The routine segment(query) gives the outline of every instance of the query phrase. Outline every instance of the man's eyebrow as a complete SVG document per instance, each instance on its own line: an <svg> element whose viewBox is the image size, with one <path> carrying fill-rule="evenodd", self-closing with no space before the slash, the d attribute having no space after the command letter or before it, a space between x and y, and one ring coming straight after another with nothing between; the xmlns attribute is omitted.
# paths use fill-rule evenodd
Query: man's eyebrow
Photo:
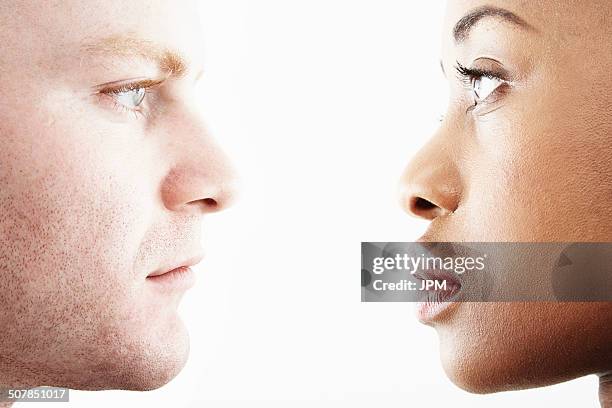
<svg viewBox="0 0 612 408"><path fill-rule="evenodd" d="M107 55L131 58L140 58L151 61L157 64L161 70L165 72L170 76L180 77L187 71L187 64L185 60L179 53L152 41L136 37L126 36L112 36L83 43L81 49L85 52L92 55Z"/></svg>
<svg viewBox="0 0 612 408"><path fill-rule="evenodd" d="M453 36L456 43L460 43L468 38L470 31L478 22L484 18L491 17L499 18L507 22L509 22L519 27L530 30L535 30L534 28L519 16L508 10L492 6L485 5L472 10L462 17L455 25L453 29Z"/></svg>

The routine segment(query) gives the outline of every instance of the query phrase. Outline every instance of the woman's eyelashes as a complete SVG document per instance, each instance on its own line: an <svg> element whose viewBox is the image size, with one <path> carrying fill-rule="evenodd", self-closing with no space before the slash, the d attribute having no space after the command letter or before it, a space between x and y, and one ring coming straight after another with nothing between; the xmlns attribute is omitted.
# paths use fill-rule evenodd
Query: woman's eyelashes
<svg viewBox="0 0 612 408"><path fill-rule="evenodd" d="M509 84L509 81L506 77L506 73L498 72L481 68L469 68L464 66L457 61L455 68L460 80L471 93L473 100L473 104L467 110L467 112L474 110L479 105L493 102L498 98L495 98L501 89Z"/></svg>
<svg viewBox="0 0 612 408"><path fill-rule="evenodd" d="M132 113L135 115L146 115L148 108L146 98L150 94L152 89L162 84L165 80L157 80L146 79L142 80L127 82L116 82L102 85L98 87L97 93L105 99L110 102L113 108L122 113Z"/></svg>

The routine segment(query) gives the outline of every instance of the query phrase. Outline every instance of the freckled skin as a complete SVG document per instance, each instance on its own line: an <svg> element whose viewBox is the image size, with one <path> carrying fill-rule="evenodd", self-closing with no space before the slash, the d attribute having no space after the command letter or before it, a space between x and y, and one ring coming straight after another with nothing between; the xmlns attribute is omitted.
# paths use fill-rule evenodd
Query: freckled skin
<svg viewBox="0 0 612 408"><path fill-rule="evenodd" d="M408 166L402 178L402 196L409 213L431 220L430 229L424 238L429 241L612 242L612 108L612 84L609 77L612 64L612 5L606 1L508 1L454 0L448 3L441 56L452 91L447 114L439 130ZM599 374L612 370L612 302L586 303L464 303L450 316L433 324L439 335L443 365L448 376L463 389L479 393L543 386L594 373ZM493 57L518 74L516 85L502 96L494 110L479 116L465 111L471 102L466 96L468 91L458 83L453 66L458 59L464 66L483 56ZM451 33L453 24L469 11L485 4L509 9L537 29L537 33L528 33L496 19L484 20L473 28L469 40L455 46ZM429 207L414 205L417 196L435 205Z"/></svg>
<svg viewBox="0 0 612 408"><path fill-rule="evenodd" d="M190 2L106 1L10 2L0 4L0 141L0 311L0 385L9 386L53 385L81 389L121 389L146 390L160 387L174 377L185 364L189 347L187 332L175 311L183 293L164 293L152 288L145 276L163 266L184 260L199 250L201 215L224 208L231 199L233 176L226 159L206 131L200 114L194 110L192 89L197 68L201 66L200 36L195 15L196 5ZM106 60L85 58L79 45L83 40L125 34L136 36L178 50L192 66L183 78L169 79L155 98L155 111L146 119L118 111L92 94L91 88L102 83L150 75L158 69L149 62L133 60L118 67Z"/></svg>

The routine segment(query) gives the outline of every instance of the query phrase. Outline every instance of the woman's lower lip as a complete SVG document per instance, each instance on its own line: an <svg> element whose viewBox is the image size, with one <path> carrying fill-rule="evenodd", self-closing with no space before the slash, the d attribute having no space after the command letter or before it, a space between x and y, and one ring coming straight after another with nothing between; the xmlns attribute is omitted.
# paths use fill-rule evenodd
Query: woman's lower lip
<svg viewBox="0 0 612 408"><path fill-rule="evenodd" d="M442 317L450 312L454 307L458 305L458 302L448 301L443 302L429 301L417 303L416 310L417 317L420 322L426 324L441 320Z"/></svg>
<svg viewBox="0 0 612 408"><path fill-rule="evenodd" d="M416 307L417 317L422 323L426 324L441 320L442 316L448 314L458 302L456 301L460 295L461 285L457 284L454 281L448 290L440 291L430 291L426 293L427 297L422 302L418 302Z"/></svg>
<svg viewBox="0 0 612 408"><path fill-rule="evenodd" d="M182 266L166 273L154 276L150 276L145 279L159 289L166 291L175 291L186 290L192 287L195 283L195 274L191 268L186 266Z"/></svg>

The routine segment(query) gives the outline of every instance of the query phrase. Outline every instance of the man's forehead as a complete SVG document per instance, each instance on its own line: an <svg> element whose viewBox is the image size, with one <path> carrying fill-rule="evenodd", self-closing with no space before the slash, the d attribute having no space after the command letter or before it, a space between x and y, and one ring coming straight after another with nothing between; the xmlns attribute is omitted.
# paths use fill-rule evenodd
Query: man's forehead
<svg viewBox="0 0 612 408"><path fill-rule="evenodd" d="M165 33L179 29L188 23L187 19L198 21L194 16L196 9L183 1L174 3L167 0L156 1L138 0L123 1L117 0L89 0L85 1L73 0L52 1L16 0L3 0L0 5L0 31L18 32L22 33L27 32L38 35L42 32L47 40L63 39L67 42L71 39L88 36L97 36L101 37L111 34L131 31L141 33L146 32L152 34L145 37L154 37L155 32Z"/></svg>
<svg viewBox="0 0 612 408"><path fill-rule="evenodd" d="M66 69L67 64L82 64L87 61L98 61L111 58L136 61L143 60L156 65L163 71L171 74L175 77L183 75L190 65L202 65L203 55L197 33L199 23L194 15L196 10L186 2L172 6L172 2L167 1L153 2L141 0L127 2L112 0L93 0L84 2L73 0L40 2L8 0L0 5L0 42L5 45L4 55L10 55L11 65L16 67L35 61L48 71Z"/></svg>

